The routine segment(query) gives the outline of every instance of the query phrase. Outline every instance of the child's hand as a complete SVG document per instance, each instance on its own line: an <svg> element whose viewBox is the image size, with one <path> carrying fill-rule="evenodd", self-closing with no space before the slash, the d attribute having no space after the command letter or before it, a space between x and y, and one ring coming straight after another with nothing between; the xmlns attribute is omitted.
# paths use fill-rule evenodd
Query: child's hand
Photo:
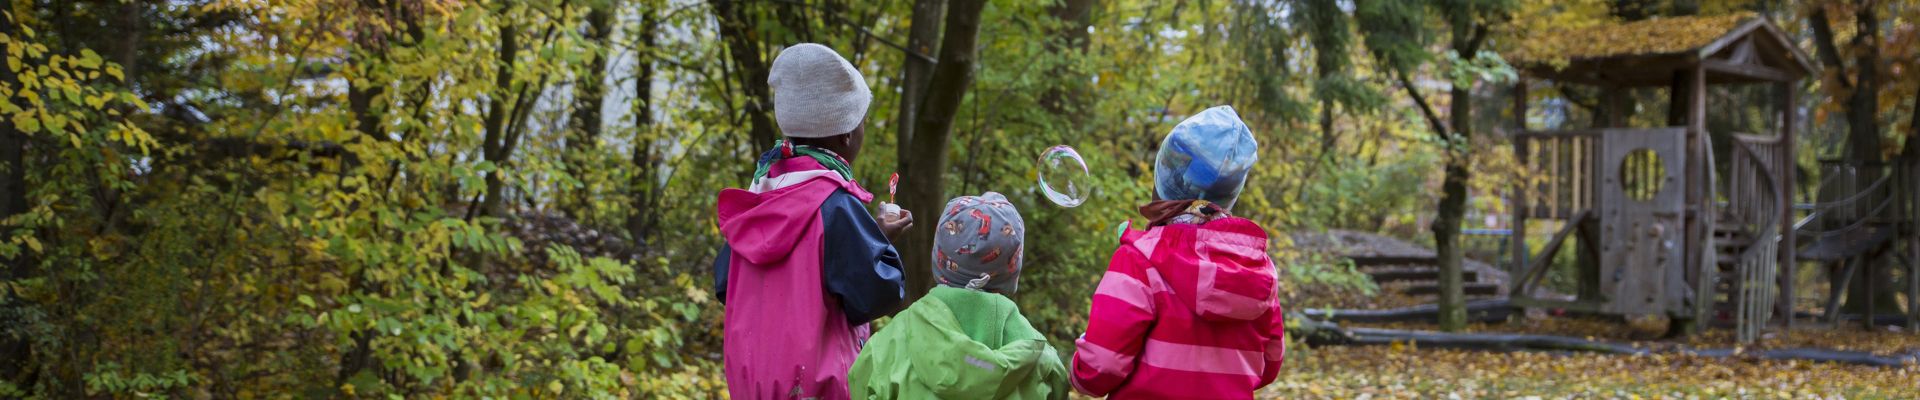
<svg viewBox="0 0 1920 400"><path fill-rule="evenodd" d="M881 203L881 216L878 221L883 234L892 242L896 242L898 237L913 225L914 220L910 211L902 209L892 203Z"/></svg>

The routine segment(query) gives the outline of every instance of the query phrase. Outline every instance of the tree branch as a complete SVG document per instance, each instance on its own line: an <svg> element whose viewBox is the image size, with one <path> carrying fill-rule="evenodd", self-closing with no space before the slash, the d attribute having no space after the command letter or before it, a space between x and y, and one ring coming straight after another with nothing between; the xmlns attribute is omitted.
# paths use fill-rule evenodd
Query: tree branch
<svg viewBox="0 0 1920 400"><path fill-rule="evenodd" d="M1817 57L1830 68L1835 69L1835 75L1843 89L1851 89L1855 84L1849 80L1845 65L1834 41L1835 35L1830 25L1828 13L1824 6L1815 6L1815 11L1808 18L1813 31Z"/></svg>
<svg viewBox="0 0 1920 400"><path fill-rule="evenodd" d="M1397 68L1392 68L1399 83L1416 104L1422 114L1436 134L1446 138L1451 138L1453 133L1444 120L1438 116L1424 96L1417 90L1404 70Z"/></svg>
<svg viewBox="0 0 1920 400"><path fill-rule="evenodd" d="M1488 34L1489 28L1488 24L1476 24L1473 32L1465 46L1459 55L1462 59L1469 59L1477 54L1485 39Z"/></svg>

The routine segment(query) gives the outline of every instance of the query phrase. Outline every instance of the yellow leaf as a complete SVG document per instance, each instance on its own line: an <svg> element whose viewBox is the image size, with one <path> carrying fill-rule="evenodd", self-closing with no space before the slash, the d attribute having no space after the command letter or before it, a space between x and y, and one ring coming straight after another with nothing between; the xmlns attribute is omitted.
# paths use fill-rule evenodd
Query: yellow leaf
<svg viewBox="0 0 1920 400"><path fill-rule="evenodd" d="M81 57L76 60L83 67L91 69L98 68L102 61L100 55L90 49L82 48L81 51Z"/></svg>

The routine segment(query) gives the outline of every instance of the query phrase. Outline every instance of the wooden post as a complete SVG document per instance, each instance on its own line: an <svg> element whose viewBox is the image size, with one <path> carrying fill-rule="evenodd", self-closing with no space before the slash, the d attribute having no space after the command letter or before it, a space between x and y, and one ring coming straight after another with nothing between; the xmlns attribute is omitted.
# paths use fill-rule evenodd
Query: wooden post
<svg viewBox="0 0 1920 400"><path fill-rule="evenodd" d="M1626 89L1618 86L1609 86L1603 89L1602 105L1605 115L1597 123L1601 129L1612 128L1628 128L1630 118L1626 114L1625 100L1627 95Z"/></svg>
<svg viewBox="0 0 1920 400"><path fill-rule="evenodd" d="M1602 247L1599 223L1602 215L1597 210L1590 217L1568 222L1578 224L1576 228L1579 242L1576 264L1578 274L1576 296L1579 301L1591 303L1597 307L1605 304L1608 295L1601 293L1602 279L1599 265L1602 254Z"/></svg>
<svg viewBox="0 0 1920 400"><path fill-rule="evenodd" d="M1911 238L1909 244L1908 300L1908 330L1920 332L1920 192L1920 174L1920 154L1909 153L1905 156L1909 161L1907 181L1909 185L1906 194L1911 211L1907 217ZM1920 137L1911 137L1907 140L1920 140ZM1920 124L1916 124L1916 129L1920 129ZM1910 146L1911 150L1920 146ZM1920 116L1915 116L1916 120L1920 120Z"/></svg>
<svg viewBox="0 0 1920 400"><path fill-rule="evenodd" d="M1862 285L1866 294L1865 314L1863 320L1863 328L1872 332L1877 311L1877 301L1873 301L1876 297L1876 291L1879 286L1878 281L1880 277L1876 275L1875 259L1869 258L1867 254L1872 254L1872 251L1856 256L1865 267L1860 273L1866 274L1862 277L1866 284Z"/></svg>
<svg viewBox="0 0 1920 400"><path fill-rule="evenodd" d="M1910 238L1908 246L1909 254L1907 260L1909 269L1908 278L1908 319L1907 326L1909 330L1920 332L1920 140L1920 120L1920 95L1916 95L1916 107L1910 127L1912 131L1902 155L1905 162L1905 177L1906 188L1899 193L1904 193L1906 204L1909 210L1904 216Z"/></svg>
<svg viewBox="0 0 1920 400"><path fill-rule="evenodd" d="M1910 142L1905 158L1908 160L1907 177L1908 188L1905 192L1910 210L1907 221L1911 237L1909 245L1908 303L1908 328L1912 331L1920 332L1920 192L1920 165L1920 155L1913 150L1920 149L1920 145ZM1920 132L1920 112L1916 112L1914 129ZM1909 137L1909 141L1920 140L1920 135Z"/></svg>
<svg viewBox="0 0 1920 400"><path fill-rule="evenodd" d="M1715 266L1705 262L1705 256L1715 250L1706 248L1705 243L1694 240L1713 233L1702 222L1711 218L1703 218L1700 213L1715 213L1713 199L1706 198L1708 182L1705 171L1710 165L1703 166L1711 146L1702 145L1709 139L1706 129L1706 72L1703 66L1697 63L1690 70L1687 86L1688 111L1687 116L1688 132L1686 170L1686 203L1696 208L1684 217L1688 234L1683 243L1685 247L1682 276L1686 276L1685 271L1693 271L1694 292L1692 326L1686 327L1687 333L1695 333L1705 327L1710 316L1714 299L1712 275Z"/></svg>
<svg viewBox="0 0 1920 400"><path fill-rule="evenodd" d="M1528 201L1526 190L1530 186L1528 178L1514 188L1510 198L1513 214L1511 220L1510 233L1511 246L1513 250L1511 263L1507 268L1510 276L1518 276L1526 271L1522 270L1528 265L1529 249L1526 244L1526 228ZM1527 131L1527 107L1528 89L1527 82L1524 77L1517 79L1514 88L1514 96L1513 111L1515 115L1515 129L1512 137L1517 164L1524 168L1529 162L1530 145L1520 135ZM1520 293L1524 296L1529 293Z"/></svg>
<svg viewBox="0 0 1920 400"><path fill-rule="evenodd" d="M1669 93L1668 125L1677 127L1688 126L1688 120L1691 97L1689 93L1691 87L1689 83L1693 72L1689 70L1677 70L1673 73L1669 87Z"/></svg>
<svg viewBox="0 0 1920 400"><path fill-rule="evenodd" d="M1781 125L1780 130L1781 149L1780 162L1776 163L1778 177L1780 228L1781 237L1778 249L1780 257L1777 280L1779 287L1778 302L1776 313L1781 316L1783 328L1791 329L1794 324L1794 300L1796 296L1796 280L1798 268L1796 235L1793 229L1795 219L1793 190L1797 187L1796 136L1796 112L1797 82L1781 82L1775 84L1778 100Z"/></svg>

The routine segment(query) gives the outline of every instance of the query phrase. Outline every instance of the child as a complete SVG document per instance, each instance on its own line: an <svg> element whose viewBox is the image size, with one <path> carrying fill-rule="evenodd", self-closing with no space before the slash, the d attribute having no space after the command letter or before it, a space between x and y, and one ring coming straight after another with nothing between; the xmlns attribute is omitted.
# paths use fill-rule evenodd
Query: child
<svg viewBox="0 0 1920 400"><path fill-rule="evenodd" d="M939 285L889 322L855 361L849 380L854 396L872 399L1063 399L1067 397L1066 369L1043 335L1032 327L1009 297L1017 288L1022 258L1024 224L1016 209L999 193L988 192L979 197L965 196L950 200L936 227L933 272Z"/></svg>
<svg viewBox="0 0 1920 400"><path fill-rule="evenodd" d="M1094 295L1088 325L1074 355L1072 384L1082 394L1120 399L1251 399L1255 390L1274 381L1281 365L1285 342L1281 308L1276 299L1276 271L1266 252L1267 234L1253 221L1230 216L1230 211L1258 154L1249 129L1228 106L1210 108L1178 124L1163 142L1156 158L1155 185L1157 200L1139 208L1150 224L1145 231L1126 230Z"/></svg>
<svg viewBox="0 0 1920 400"><path fill-rule="evenodd" d="M715 262L716 292L725 306L723 338L724 369L732 399L803 398L848 399L846 375L866 334L866 322L897 309L905 296L899 256L890 241L912 224L911 214L898 211L876 222L863 207L873 197L851 179L850 166L861 150L864 134L862 124L872 95L858 71L832 50L816 44L800 44L786 49L773 61L768 82L774 94L774 114L785 138L759 158L751 188L722 190L717 201L717 221L726 243Z"/></svg>

